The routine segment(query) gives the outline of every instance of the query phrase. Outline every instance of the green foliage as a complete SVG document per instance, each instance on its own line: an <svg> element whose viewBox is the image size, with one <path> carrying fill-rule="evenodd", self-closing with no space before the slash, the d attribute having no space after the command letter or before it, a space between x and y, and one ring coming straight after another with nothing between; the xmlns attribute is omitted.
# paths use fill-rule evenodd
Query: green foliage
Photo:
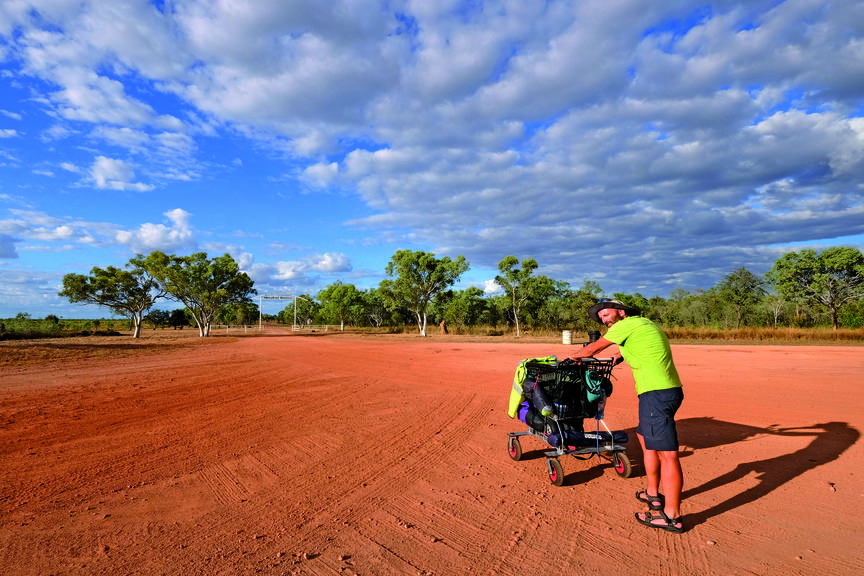
<svg viewBox="0 0 864 576"><path fill-rule="evenodd" d="M240 272L239 267L229 254L211 259L203 251L186 257L170 256L156 250L149 255L144 263L145 268L161 283L169 299L182 302L191 313L199 329L199 335L203 337L209 336L212 322L218 311L226 305L251 301L250 296L257 293L253 287L253 282L246 273Z"/></svg>
<svg viewBox="0 0 864 576"><path fill-rule="evenodd" d="M63 290L58 294L73 303L91 304L106 307L116 314L130 317L134 324L133 338L139 338L142 320L144 315L164 293L154 275L146 268L142 255L138 255L127 263L125 270L110 266L104 270L97 267L92 268L89 276L74 273L66 274L63 279Z"/></svg>
<svg viewBox="0 0 864 576"><path fill-rule="evenodd" d="M463 331L468 327L479 323L489 303L484 299L484 291L476 287L470 287L460 291L448 291L449 296L441 306L443 310L443 318L447 324L459 331Z"/></svg>
<svg viewBox="0 0 864 576"><path fill-rule="evenodd" d="M169 326L176 330L178 329L182 329L186 326L190 326L194 323L194 319L191 317L191 313L185 308L178 308L171 311L169 321Z"/></svg>
<svg viewBox="0 0 864 576"><path fill-rule="evenodd" d="M859 329L864 327L864 300L860 300L851 303L844 308L841 314L840 323L842 327L852 329Z"/></svg>
<svg viewBox="0 0 864 576"><path fill-rule="evenodd" d="M157 310L151 310L143 319L151 323L154 329L170 325L170 319L171 315L168 311L156 309Z"/></svg>
<svg viewBox="0 0 864 576"><path fill-rule="evenodd" d="M586 333L590 330L596 329L596 325L590 319L587 312L589 307L597 302L603 293L602 289L596 282L585 280L581 287L571 293L569 297L570 316L569 327L577 331Z"/></svg>
<svg viewBox="0 0 864 576"><path fill-rule="evenodd" d="M743 267L726 275L718 287L718 296L731 307L736 316L736 328L740 328L744 319L764 296L766 292L764 288L764 280Z"/></svg>
<svg viewBox="0 0 864 576"><path fill-rule="evenodd" d="M361 322L363 317L363 298L361 292L352 284L344 284L338 282L320 291L317 298L321 305L320 313L325 322L340 323L340 328L344 330L345 321Z"/></svg>
<svg viewBox="0 0 864 576"><path fill-rule="evenodd" d="M495 276L495 281L503 290L509 300L509 312L515 324L517 337L521 336L520 325L520 313L527 300L532 297L538 282L532 275L539 265L533 258L527 258L521 262L521 268L515 268L520 263L514 255L508 255L498 263L498 267L500 274Z"/></svg>
<svg viewBox="0 0 864 576"><path fill-rule="evenodd" d="M87 335L92 331L101 330L104 334L111 333L117 330L126 330L129 326L129 320L106 319L61 319L55 315L48 315L43 319L33 319L29 313L18 313L15 318L0 319L0 340L32 339L65 337L71 335Z"/></svg>
<svg viewBox="0 0 864 576"><path fill-rule="evenodd" d="M371 325L379 328L384 325L390 315L387 306L387 299L383 293L381 288L373 288L365 291L361 294L363 310L365 317Z"/></svg>
<svg viewBox="0 0 864 576"><path fill-rule="evenodd" d="M217 313L215 319L218 324L233 325L245 325L256 324L259 319L259 306L254 302L248 300L243 302L232 302L222 307Z"/></svg>
<svg viewBox="0 0 864 576"><path fill-rule="evenodd" d="M840 322L840 314L848 303L864 299L864 256L859 250L849 247L831 247L818 254L810 249L787 253L776 261L768 276L779 294L794 302L826 310L831 318L833 328L838 329Z"/></svg>
<svg viewBox="0 0 864 576"><path fill-rule="evenodd" d="M320 306L311 295L307 294L297 295L291 303L278 313L277 317L279 322L294 325L295 321L299 325L313 324L319 314ZM295 305L296 307L296 316L295 313Z"/></svg>
<svg viewBox="0 0 864 576"><path fill-rule="evenodd" d="M426 336L427 312L428 307L435 295L455 284L470 267L464 256L459 256L455 261L447 257L437 259L434 254L420 251L400 250L395 253L386 267L386 273L394 280L382 282L380 286L389 306L394 309L404 306L415 315L421 335Z"/></svg>
<svg viewBox="0 0 864 576"><path fill-rule="evenodd" d="M0 320L0 340L25 339L54 337L58 337L64 335L64 327L62 322L55 316L49 316L42 320L32 319L29 313L18 313L15 318Z"/></svg>

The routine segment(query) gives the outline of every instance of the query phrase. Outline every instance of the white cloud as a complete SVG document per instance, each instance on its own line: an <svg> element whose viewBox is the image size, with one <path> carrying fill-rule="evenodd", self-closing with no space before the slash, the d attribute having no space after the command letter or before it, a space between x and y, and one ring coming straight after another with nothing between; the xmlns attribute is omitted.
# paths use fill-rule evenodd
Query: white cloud
<svg viewBox="0 0 864 576"><path fill-rule="evenodd" d="M41 137L43 141L48 141L48 142L60 140L68 137L74 133L64 126L55 124L43 132Z"/></svg>
<svg viewBox="0 0 864 576"><path fill-rule="evenodd" d="M332 162L330 163L319 163L306 168L303 173L304 179L314 185L323 187L334 182L338 176L338 163Z"/></svg>
<svg viewBox="0 0 864 576"><path fill-rule="evenodd" d="M98 189L146 191L154 187L141 183L130 182L135 178L135 173L132 165L122 160L113 159L102 156L98 156L91 167L90 172L90 176Z"/></svg>
<svg viewBox="0 0 864 576"><path fill-rule="evenodd" d="M148 253L155 250L166 252L182 251L194 248L197 243L194 233L189 224L190 213L178 208L167 212L164 214L169 221L169 225L161 224L144 223L136 230L119 230L115 236L117 243L129 247L133 252Z"/></svg>
<svg viewBox="0 0 864 576"><path fill-rule="evenodd" d="M19 120L19 121L23 119L23 116L19 113L11 111L5 110L0 110L0 114L4 115L5 116L14 120Z"/></svg>
<svg viewBox="0 0 864 576"><path fill-rule="evenodd" d="M318 276L323 275L329 278L351 272L353 268L349 257L340 253L326 253L313 255L294 261L278 261L271 264L250 264L247 268L250 275L256 283L260 283L266 286L271 286L275 283L281 286L289 285L294 288L304 289L304 287L316 285Z"/></svg>
<svg viewBox="0 0 864 576"><path fill-rule="evenodd" d="M59 114L66 119L93 123L126 124L139 125L149 122L153 117L153 109L148 105L129 97L125 92L123 84L116 80L98 76L93 73L70 69L62 72L63 89L51 95L52 99L57 106Z"/></svg>
<svg viewBox="0 0 864 576"><path fill-rule="evenodd" d="M193 249L198 245L194 231L190 224L190 213L178 208L163 213L169 224L142 223L137 229L130 230L116 224L101 222L91 222L68 218L59 218L40 212L15 209L10 211L15 218L0 220L0 235L7 237L15 237L48 243L77 244L98 247L127 247L132 252L149 252L154 250L169 251L181 251ZM40 247L30 247L35 250Z"/></svg>
<svg viewBox="0 0 864 576"><path fill-rule="evenodd" d="M128 127L108 126L101 125L96 127L90 135L91 138L103 140L113 145L119 146L132 149L144 147L150 143L150 137L147 132L140 130L136 130Z"/></svg>
<svg viewBox="0 0 864 576"><path fill-rule="evenodd" d="M487 280L484 284L483 290L485 295L493 295L502 292L502 288L497 284L494 279L490 280Z"/></svg>
<svg viewBox="0 0 864 576"><path fill-rule="evenodd" d="M322 255L309 258L307 261L312 270L327 273L350 272L352 268L349 258L343 254L337 253L327 253Z"/></svg>

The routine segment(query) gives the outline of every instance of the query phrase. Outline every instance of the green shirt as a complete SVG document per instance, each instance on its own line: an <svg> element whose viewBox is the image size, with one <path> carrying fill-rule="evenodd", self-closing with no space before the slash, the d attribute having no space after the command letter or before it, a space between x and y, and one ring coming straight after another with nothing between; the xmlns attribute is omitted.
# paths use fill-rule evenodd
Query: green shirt
<svg viewBox="0 0 864 576"><path fill-rule="evenodd" d="M668 339L659 327L650 320L640 317L626 317L611 326L604 337L608 340L618 345L623 357L632 368L637 395L649 391L683 387L674 364Z"/></svg>

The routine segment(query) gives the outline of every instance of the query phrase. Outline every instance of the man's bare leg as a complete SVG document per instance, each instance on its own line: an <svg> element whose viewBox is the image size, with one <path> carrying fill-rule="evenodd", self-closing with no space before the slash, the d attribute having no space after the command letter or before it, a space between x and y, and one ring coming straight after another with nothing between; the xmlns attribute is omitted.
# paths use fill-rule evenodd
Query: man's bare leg
<svg viewBox="0 0 864 576"><path fill-rule="evenodd" d="M646 491L648 495L657 495L662 481L665 499L664 513L668 518L673 519L680 517L680 505L683 486L683 474L680 464L678 451L660 451L650 450L645 447L644 437L637 433L643 452L643 463L646 473ZM651 523L661 524L665 523L661 516ZM649 515L643 513L638 516L643 519L647 519ZM675 524L680 526L680 522Z"/></svg>
<svg viewBox="0 0 864 576"><path fill-rule="evenodd" d="M645 447L645 441L643 435L636 433L641 445L643 453L643 463L646 474L646 491L649 496L656 496L659 494L660 476L661 467L660 466L660 459L657 451L649 450Z"/></svg>
<svg viewBox="0 0 864 576"><path fill-rule="evenodd" d="M681 496L683 485L683 474L680 463L679 455L677 451L658 451L657 453L660 464L660 470L661 480L665 493L665 507L664 511L669 518L678 518L680 515L680 508Z"/></svg>

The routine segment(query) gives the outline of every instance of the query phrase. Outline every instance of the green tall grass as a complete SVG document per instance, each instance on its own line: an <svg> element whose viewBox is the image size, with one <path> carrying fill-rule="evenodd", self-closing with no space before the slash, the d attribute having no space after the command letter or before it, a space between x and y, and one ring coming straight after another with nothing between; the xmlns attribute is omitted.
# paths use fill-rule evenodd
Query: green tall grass
<svg viewBox="0 0 864 576"><path fill-rule="evenodd" d="M58 319L54 317L43 319L19 318L0 319L0 340L51 338L89 334L98 332L102 333L129 330L129 321L122 319Z"/></svg>

